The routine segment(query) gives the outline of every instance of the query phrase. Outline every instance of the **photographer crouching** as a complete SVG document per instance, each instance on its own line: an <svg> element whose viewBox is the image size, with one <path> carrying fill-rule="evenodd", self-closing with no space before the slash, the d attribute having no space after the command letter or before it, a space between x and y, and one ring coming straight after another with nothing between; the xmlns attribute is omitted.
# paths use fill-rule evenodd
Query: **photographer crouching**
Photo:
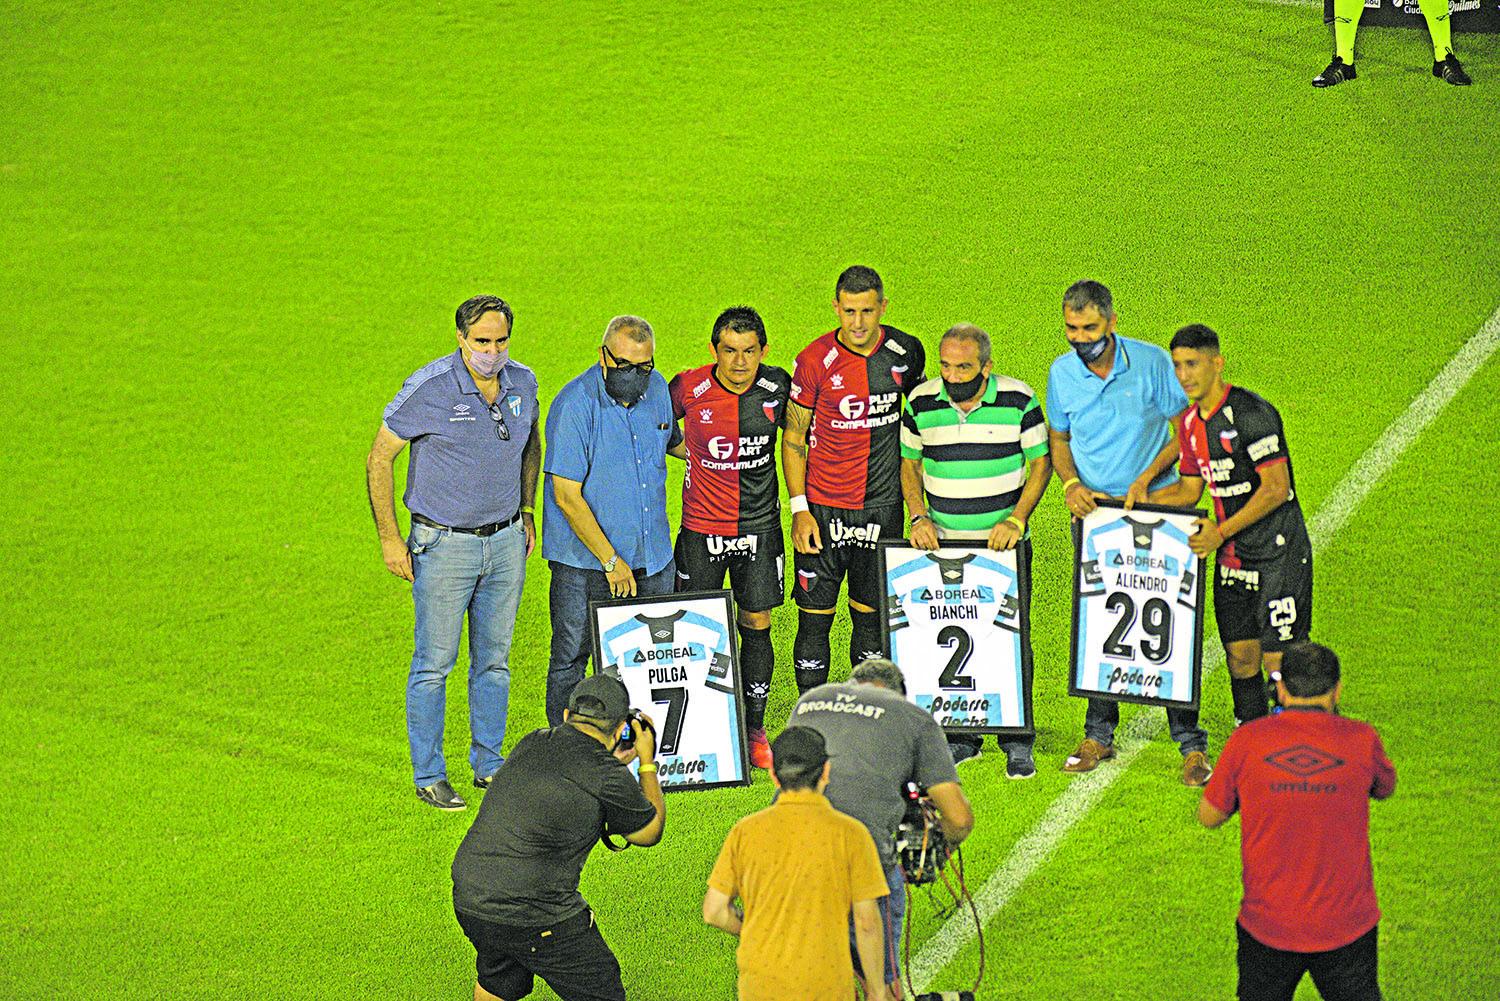
<svg viewBox="0 0 1500 1001"><path fill-rule="evenodd" d="M594 674L575 686L561 725L527 734L517 745L496 774L472 826L456 853L452 868L454 908L459 924L476 949L476 1001L516 1001L530 993L538 975L565 1001L625 1001L620 966L595 925L593 913L578 891L582 866L595 842L604 834L622 835L628 843L650 848L662 839L666 808L654 764L656 737L649 717L630 711L626 687L616 678ZM639 757L639 786L625 766Z"/></svg>
<svg viewBox="0 0 1500 1001"><path fill-rule="evenodd" d="M906 905L905 880L893 839L907 813L909 784L923 788L938 812L938 823L948 847L956 847L974 828L974 812L961 788L944 731L932 716L905 698L905 682L899 667L887 658L865 659L854 668L850 682L818 686L800 697L789 724L814 729L824 736L831 769L825 795L835 809L862 822L873 837L891 894L880 899L884 932L884 980L893 998L902 997L897 957ZM856 974L864 981L867 977L856 949L853 957Z"/></svg>

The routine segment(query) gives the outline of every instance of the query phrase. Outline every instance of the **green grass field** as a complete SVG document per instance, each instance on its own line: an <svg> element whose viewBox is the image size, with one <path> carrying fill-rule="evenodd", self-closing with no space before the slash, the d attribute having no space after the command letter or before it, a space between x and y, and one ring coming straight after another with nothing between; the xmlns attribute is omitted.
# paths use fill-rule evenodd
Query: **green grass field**
<svg viewBox="0 0 1500 1001"><path fill-rule="evenodd" d="M1161 342L1181 323L1204 320L1224 335L1231 375L1281 407L1306 511L1319 511L1347 470L1500 304L1500 40L1458 36L1476 86L1464 92L1433 79L1423 31L1366 30L1357 81L1323 93L1306 84L1328 58L1316 9L1236 0L1197 5L1121 0L1054 8L882 1L864 4L696 5L283 5L18 4L0 5L0 232L6 368L4 696L1 700L0 995L7 997L468 997L473 956L450 911L448 865L472 815L437 814L412 797L402 709L413 613L406 586L384 570L365 501L363 460L387 402L410 371L451 348L452 308L478 290L503 294L517 308L514 354L537 370L546 399L586 365L609 316L635 311L655 323L663 370L707 362L709 323L723 306L749 301L766 316L778 364L833 324L828 304L837 271L859 261L881 269L892 304L888 319L928 343L960 319L995 335L998 370L1044 388L1047 363L1064 348L1057 304L1067 283L1095 276L1114 288L1123 332ZM1401 775L1396 797L1373 810L1384 980L1389 998L1495 998L1500 991L1496 613L1500 365L1492 360L1419 439L1318 559L1316 633L1346 661L1346 711L1378 724ZM1229 998L1233 993L1238 830L1201 831L1169 741L1151 743L986 929L986 998ZM751 788L669 798L668 834L660 848L592 859L583 880L635 998L687 1001L733 997L733 941L700 923L703 881L728 827L769 800L764 775ZM993 748L962 771L979 820L966 854L977 887L1073 781L1056 770L1081 735L1083 705L1064 696L1069 606L1065 512L1054 491L1036 517L1037 779L1007 783ZM547 566L533 557L514 656L509 743L544 723ZM770 717L783 720L792 703L790 606L775 616L779 671ZM466 789L463 669L449 686L448 759ZM1223 668L1205 680L1205 722L1217 750L1232 726ZM912 917L914 955L939 924L922 899ZM976 956L971 945L936 985L965 986Z"/></svg>

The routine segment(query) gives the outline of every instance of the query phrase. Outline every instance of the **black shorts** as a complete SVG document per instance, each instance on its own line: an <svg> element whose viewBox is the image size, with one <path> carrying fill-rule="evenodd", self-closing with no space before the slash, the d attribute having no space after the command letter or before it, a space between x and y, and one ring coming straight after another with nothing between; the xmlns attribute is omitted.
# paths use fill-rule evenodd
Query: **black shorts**
<svg viewBox="0 0 1500 1001"><path fill-rule="evenodd" d="M1217 564L1214 580L1215 615L1221 642L1226 643L1258 639L1264 651L1278 652L1293 642L1306 641L1310 635L1312 616L1312 553L1310 545L1305 543L1271 560L1258 563L1244 563L1239 569Z"/></svg>
<svg viewBox="0 0 1500 1001"><path fill-rule="evenodd" d="M528 928L503 925L460 911L454 911L463 930L476 949L476 971L478 984L495 996L511 1001L527 996L533 989L535 976L540 976L563 1001L626 1001L619 964L599 932L590 909L549 927Z"/></svg>
<svg viewBox="0 0 1500 1001"><path fill-rule="evenodd" d="M796 576L794 594L798 607L809 610L831 610L836 606L841 583L848 574L848 599L875 610L883 607L884 587L880 577L877 543L882 540L902 539L903 535L902 505L898 504L876 508L853 510L810 504L808 508L818 524L822 550L815 554L793 553Z"/></svg>
<svg viewBox="0 0 1500 1001"><path fill-rule="evenodd" d="M680 592L722 589L727 569L736 606L743 611L760 612L781 606L785 601L784 540L779 523L773 530L736 536L708 535L685 528L680 530L675 546L676 590Z"/></svg>
<svg viewBox="0 0 1500 1001"><path fill-rule="evenodd" d="M1237 923L1238 998L1242 1001L1292 1001L1298 984L1305 973L1309 973L1324 1001L1380 1001L1381 995L1378 985L1378 925L1348 945L1327 952L1306 953L1278 950L1262 944Z"/></svg>

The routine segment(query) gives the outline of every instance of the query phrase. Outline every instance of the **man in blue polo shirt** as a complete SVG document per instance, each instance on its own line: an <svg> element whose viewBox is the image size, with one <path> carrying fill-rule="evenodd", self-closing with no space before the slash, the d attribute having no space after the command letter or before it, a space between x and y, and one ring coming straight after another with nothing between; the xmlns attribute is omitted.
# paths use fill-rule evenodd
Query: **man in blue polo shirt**
<svg viewBox="0 0 1500 1001"><path fill-rule="evenodd" d="M672 541L666 514L666 454L686 457L664 377L654 370L654 335L651 325L639 316L616 316L606 328L597 363L569 382L551 403L547 423L548 452L545 467L543 554L551 569L550 604L552 635L546 702L549 724L559 725L573 689L583 677L592 646L588 602L673 592L675 584Z"/></svg>
<svg viewBox="0 0 1500 1001"><path fill-rule="evenodd" d="M471 763L476 788L485 788L500 766L510 682L508 656L524 578L524 563L535 542L533 508L541 465L537 379L530 369L509 358L513 311L503 299L483 294L465 301L455 313L458 349L414 372L384 411L384 419L366 462L369 497L386 565L392 573L411 583L415 609L414 648L406 694L408 736L418 798L442 810L462 810L467 806L448 781L442 748L446 679L456 660L466 612L469 620ZM409 442L412 446L403 501L411 514L411 535L403 541L395 515L393 462Z"/></svg>
<svg viewBox="0 0 1500 1001"><path fill-rule="evenodd" d="M1170 356L1160 347L1118 335L1110 290L1097 281L1083 280L1072 285L1063 296L1065 335L1073 350L1054 360L1049 371L1047 407L1050 416L1049 447L1052 464L1063 484L1065 504L1077 519L1095 509L1097 497L1123 498L1133 482L1148 466L1173 434L1172 419L1189 405L1176 378ZM1063 763L1064 772L1087 772L1114 755L1113 737L1120 716L1117 702L1089 698L1083 744ZM1182 780L1189 786L1204 786L1213 770L1207 755L1207 734L1198 724L1198 712L1167 709L1170 732L1184 754ZM1174 466L1151 485L1153 490L1169 485L1178 477Z"/></svg>

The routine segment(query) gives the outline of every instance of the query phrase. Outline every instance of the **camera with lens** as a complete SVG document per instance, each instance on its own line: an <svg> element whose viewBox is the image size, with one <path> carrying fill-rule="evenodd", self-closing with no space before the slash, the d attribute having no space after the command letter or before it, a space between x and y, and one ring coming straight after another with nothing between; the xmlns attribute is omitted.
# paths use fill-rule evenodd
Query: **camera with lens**
<svg viewBox="0 0 1500 1001"><path fill-rule="evenodd" d="M619 738L618 745L620 749L630 749L634 747L639 732L643 729L655 734L654 727L640 710L632 708L629 712Z"/></svg>
<svg viewBox="0 0 1500 1001"><path fill-rule="evenodd" d="M917 885L932 883L948 860L950 849L938 819L938 810L924 788L913 782L906 782L903 789L905 812L895 832L894 847L907 883Z"/></svg>

